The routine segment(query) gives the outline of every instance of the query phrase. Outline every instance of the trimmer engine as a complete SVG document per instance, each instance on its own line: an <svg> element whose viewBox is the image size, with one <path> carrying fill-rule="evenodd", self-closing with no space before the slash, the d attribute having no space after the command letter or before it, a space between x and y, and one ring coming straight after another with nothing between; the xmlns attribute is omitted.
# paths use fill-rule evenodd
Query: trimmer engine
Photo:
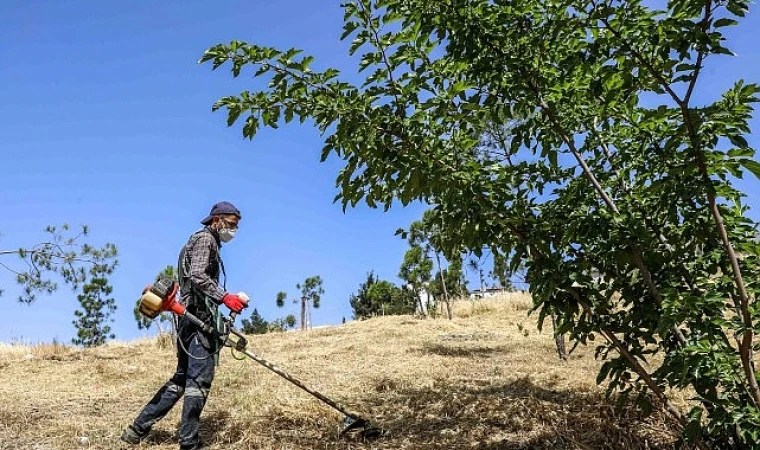
<svg viewBox="0 0 760 450"><path fill-rule="evenodd" d="M185 314L185 307L176 301L176 295L179 286L177 282L168 277L162 276L153 284L146 286L140 299L139 310L144 316L150 319L154 319L160 313L166 311L170 311L180 316Z"/></svg>

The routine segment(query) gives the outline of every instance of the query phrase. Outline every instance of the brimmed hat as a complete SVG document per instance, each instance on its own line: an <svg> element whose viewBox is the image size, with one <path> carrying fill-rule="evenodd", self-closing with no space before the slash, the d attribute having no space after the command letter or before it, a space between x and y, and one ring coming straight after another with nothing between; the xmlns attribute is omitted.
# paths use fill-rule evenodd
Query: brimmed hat
<svg viewBox="0 0 760 450"><path fill-rule="evenodd" d="M241 219L240 211L231 203L226 201L222 201L214 204L209 214L206 218L200 222L205 225L209 225L213 220L213 216L220 215L234 215Z"/></svg>

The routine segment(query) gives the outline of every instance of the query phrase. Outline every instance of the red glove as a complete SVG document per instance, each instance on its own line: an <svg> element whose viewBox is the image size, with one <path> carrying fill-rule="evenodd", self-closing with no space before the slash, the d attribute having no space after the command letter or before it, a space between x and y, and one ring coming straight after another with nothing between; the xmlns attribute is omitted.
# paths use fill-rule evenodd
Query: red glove
<svg viewBox="0 0 760 450"><path fill-rule="evenodd" d="M244 308L248 306L246 301L242 298L236 294L226 293L222 300L225 305L233 312L240 313Z"/></svg>

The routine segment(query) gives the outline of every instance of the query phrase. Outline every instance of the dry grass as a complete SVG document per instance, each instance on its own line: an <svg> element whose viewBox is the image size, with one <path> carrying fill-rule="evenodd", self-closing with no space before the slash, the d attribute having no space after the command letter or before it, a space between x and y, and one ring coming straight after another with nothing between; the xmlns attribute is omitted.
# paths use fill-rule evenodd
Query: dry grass
<svg viewBox="0 0 760 450"><path fill-rule="evenodd" d="M542 334L537 331L533 319L525 316L531 300L519 294L495 299L457 302L455 320L422 320L404 316L386 317L304 332L282 333L251 337L249 348L320 391L386 427L391 432L380 440L366 444L353 437L338 439L343 416L251 360L236 361L225 350L202 422L202 436L212 450L236 449L673 449L675 438L659 416L642 421L632 410L617 416L594 381L599 363L593 359L592 349L578 349L566 363L557 361L549 326ZM120 432L175 369L174 348L149 339L135 342L111 344L95 349L0 347L0 449L120 449ZM181 405L156 425L143 449L174 449Z"/></svg>

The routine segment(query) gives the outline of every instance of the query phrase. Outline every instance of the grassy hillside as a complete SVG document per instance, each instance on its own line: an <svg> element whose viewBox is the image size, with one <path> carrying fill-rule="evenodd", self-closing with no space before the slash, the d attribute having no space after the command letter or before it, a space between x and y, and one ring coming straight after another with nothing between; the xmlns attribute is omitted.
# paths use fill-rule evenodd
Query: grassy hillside
<svg viewBox="0 0 760 450"><path fill-rule="evenodd" d="M533 317L526 317L529 298L516 294L476 302L458 301L455 320L386 317L304 332L279 333L251 337L249 348L321 392L376 420L391 433L372 444L338 437L343 416L253 361L235 361L226 348L203 417L202 437L215 449L655 449L673 448L675 438L660 416L641 421L632 410L617 417L594 381L600 362L593 359L593 348L578 349L566 363L557 360L549 326L539 334ZM152 339L128 343L114 343L89 351L49 345L33 347L0 346L0 449L128 449L117 440L122 430L175 369L174 346ZM176 432L181 408L180 404L156 426L148 441L135 448L163 450L177 448Z"/></svg>

